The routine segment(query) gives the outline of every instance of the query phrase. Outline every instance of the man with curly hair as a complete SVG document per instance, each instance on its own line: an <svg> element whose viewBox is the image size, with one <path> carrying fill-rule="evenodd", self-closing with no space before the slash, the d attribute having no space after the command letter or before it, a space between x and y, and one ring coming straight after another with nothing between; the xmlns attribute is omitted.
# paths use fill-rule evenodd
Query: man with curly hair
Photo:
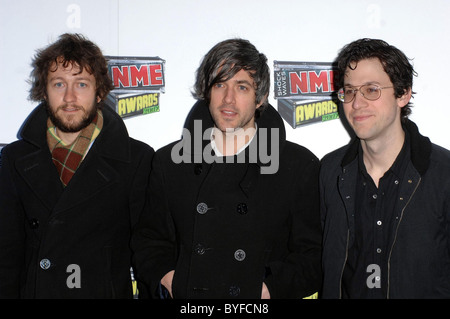
<svg viewBox="0 0 450 319"><path fill-rule="evenodd" d="M33 63L31 99L40 103L26 120L20 132L21 138L2 149L2 166L0 170L0 298L132 298L130 235L133 225L137 219L143 206L153 150L150 146L129 137L122 119L109 107L104 107L102 102L112 88L111 80L108 75L106 60L97 45L78 34L63 34L56 42L37 52Z"/></svg>

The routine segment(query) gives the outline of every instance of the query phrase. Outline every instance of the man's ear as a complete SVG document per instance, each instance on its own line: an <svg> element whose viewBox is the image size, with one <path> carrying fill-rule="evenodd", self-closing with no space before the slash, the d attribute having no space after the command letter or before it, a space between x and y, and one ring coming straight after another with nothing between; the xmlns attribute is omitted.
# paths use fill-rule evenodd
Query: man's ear
<svg viewBox="0 0 450 319"><path fill-rule="evenodd" d="M256 110L257 109L264 104L264 101L265 103L268 97L268 93L263 97L265 98L261 99L260 104L259 102L256 106Z"/></svg>
<svg viewBox="0 0 450 319"><path fill-rule="evenodd" d="M412 89L410 88L406 90L405 91L405 92L401 97L397 98L397 103L400 108L401 108L407 105L409 102L412 96Z"/></svg>

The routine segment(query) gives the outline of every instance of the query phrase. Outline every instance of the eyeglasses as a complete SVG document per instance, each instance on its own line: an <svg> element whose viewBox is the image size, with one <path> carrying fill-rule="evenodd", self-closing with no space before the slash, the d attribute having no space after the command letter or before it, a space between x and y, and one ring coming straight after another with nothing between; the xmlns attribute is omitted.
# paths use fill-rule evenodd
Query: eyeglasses
<svg viewBox="0 0 450 319"><path fill-rule="evenodd" d="M368 100L374 101L380 98L382 89L393 88L393 86L389 87L382 87L372 84L367 84L359 87L359 89L352 87L345 87L340 89L337 94L338 95L338 99L344 103L349 103L353 101L355 97L357 91L359 91L362 96Z"/></svg>

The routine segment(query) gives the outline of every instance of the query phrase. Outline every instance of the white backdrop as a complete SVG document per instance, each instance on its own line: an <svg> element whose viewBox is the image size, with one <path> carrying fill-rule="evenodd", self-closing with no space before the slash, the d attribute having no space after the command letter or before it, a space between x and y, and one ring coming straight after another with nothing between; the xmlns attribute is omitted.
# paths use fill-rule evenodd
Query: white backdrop
<svg viewBox="0 0 450 319"><path fill-rule="evenodd" d="M80 32L99 45L105 55L120 56L158 56L166 60L166 88L160 99L160 112L124 119L130 135L147 143L157 149L180 137L185 118L194 101L191 94L195 73L201 59L214 44L228 38L239 37L248 39L268 57L273 81L273 61L296 61L331 62L342 47L349 42L362 37L381 38L401 49L412 60L418 76L415 80L413 90L417 92L411 117L418 125L422 133L438 144L450 149L450 134L447 80L450 69L450 24L448 20L450 0L339 0L306 1L302 0L232 0L221 2L206 0L30 0L0 0L0 144L16 141L19 128L36 104L28 101L30 65L36 49L46 46L57 39L60 34L66 32ZM285 122L288 139L307 147L320 158L330 151L348 142L349 138L339 119L326 122L292 128ZM271 84L270 102L276 107Z"/></svg>

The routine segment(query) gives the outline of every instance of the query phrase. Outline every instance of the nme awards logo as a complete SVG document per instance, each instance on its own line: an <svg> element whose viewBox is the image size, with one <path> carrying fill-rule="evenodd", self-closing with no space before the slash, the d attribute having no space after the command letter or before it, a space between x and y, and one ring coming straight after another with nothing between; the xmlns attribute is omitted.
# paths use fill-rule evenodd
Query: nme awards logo
<svg viewBox="0 0 450 319"><path fill-rule="evenodd" d="M111 78L114 88L107 97L106 103L115 110L122 117L127 117L148 114L160 111L160 93L165 93L165 78L164 69L165 61L157 57L119 57L107 56L109 74Z"/></svg>
<svg viewBox="0 0 450 319"><path fill-rule="evenodd" d="M274 86L275 97L278 101L278 110L281 116L294 128L301 125L318 122L322 122L339 118L337 102L333 80L335 70L332 63L312 62L290 62L274 61Z"/></svg>

